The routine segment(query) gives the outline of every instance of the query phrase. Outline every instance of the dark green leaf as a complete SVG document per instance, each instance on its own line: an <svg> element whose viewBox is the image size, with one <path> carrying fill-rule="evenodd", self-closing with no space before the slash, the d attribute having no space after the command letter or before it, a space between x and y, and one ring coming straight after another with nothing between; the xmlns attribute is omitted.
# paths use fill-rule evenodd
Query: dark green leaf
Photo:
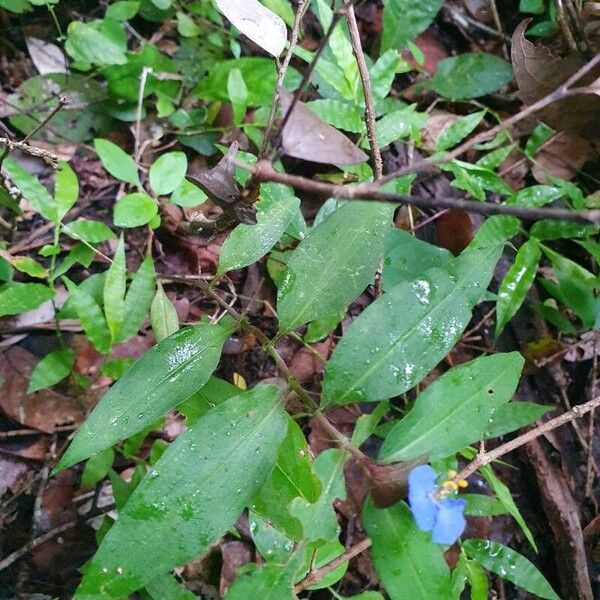
<svg viewBox="0 0 600 600"><path fill-rule="evenodd" d="M145 589L153 600L198 600L197 596L178 583L174 577L169 572L153 579L150 583L146 584Z"/></svg>
<svg viewBox="0 0 600 600"><path fill-rule="evenodd" d="M444 59L438 63L437 71L431 81L431 88L442 96L455 100L480 97L497 91L513 79L513 72L510 63L492 54L480 53L465 53L457 56Z"/></svg>
<svg viewBox="0 0 600 600"><path fill-rule="evenodd" d="M410 0L385 0L383 17L382 52L391 49L400 49L429 27L443 4L443 0L432 0L428 2L414 2Z"/></svg>
<svg viewBox="0 0 600 600"><path fill-rule="evenodd" d="M69 375L73 366L75 358L74 350L68 349L52 351L38 362L31 374L27 392L29 394L42 389L47 388L59 382Z"/></svg>
<svg viewBox="0 0 600 600"><path fill-rule="evenodd" d="M150 349L108 391L82 426L57 467L63 469L80 461L145 428L205 384L217 365L223 344L234 328L232 322L226 324L212 325L203 323L181 330Z"/></svg>
<svg viewBox="0 0 600 600"><path fill-rule="evenodd" d="M339 312L360 294L372 280L378 264L382 257L384 236L388 229L394 206L373 202L349 202L338 209L308 234L289 259L284 280L278 291L278 308L281 331L290 331L303 324L323 316Z"/></svg>
<svg viewBox="0 0 600 600"><path fill-rule="evenodd" d="M514 261L502 281L498 292L496 329L495 334L497 338L510 320L516 313L522 304L535 278L539 261L541 256L541 250L538 243L535 239L530 239L523 244L517 254Z"/></svg>
<svg viewBox="0 0 600 600"><path fill-rule="evenodd" d="M558 199L564 195L563 191L559 188L555 186L541 185L535 185L526 187L513 195L506 200L506 204L523 206L528 207L540 207L550 203Z"/></svg>
<svg viewBox="0 0 600 600"><path fill-rule="evenodd" d="M211 411L174 441L135 490L86 569L83 580L75 596L79 600L95 597L120 599L151 582L153 578L206 552L210 545L231 527L251 498L266 480L275 463L278 447L286 432L285 414L278 400L279 390L274 386L260 386L255 389L233 398Z"/></svg>
<svg viewBox="0 0 600 600"><path fill-rule="evenodd" d="M57 209L55 201L51 195L35 176L31 175L20 166L17 162L10 158L6 158L2 166L6 173L13 182L25 199L30 203L33 208L49 221L55 221L57 218Z"/></svg>
<svg viewBox="0 0 600 600"><path fill-rule="evenodd" d="M475 248L464 253L452 261L446 272L434 267L417 280L399 284L369 306L352 324L338 344L326 366L323 388L323 402L325 406L386 399L403 393L418 383L452 348L470 321L472 308L484 294L502 250L502 244L485 248Z"/></svg>
<svg viewBox="0 0 600 600"><path fill-rule="evenodd" d="M402 502L385 509L377 509L369 496L363 509L363 521L365 528L373 543L371 551L375 568L391 600L428 600L449 598L450 572L444 558L444 546L431 542L431 533L419 531L408 507Z"/></svg>
<svg viewBox="0 0 600 600"><path fill-rule="evenodd" d="M495 409L510 401L518 384L524 360L518 352L500 353L478 359L451 369L438 378L420 393L411 411L388 434L380 451L379 458L386 463L404 461L424 455L428 456L430 460L436 460L453 454L470 444L483 438L489 420Z"/></svg>
<svg viewBox="0 0 600 600"><path fill-rule="evenodd" d="M224 600L248 600L252 598L259 598L263 600L293 600L297 597L293 594L291 576L285 566L277 564L267 564L260 567L254 563L243 567L238 573L236 578L226 594Z"/></svg>
<svg viewBox="0 0 600 600"><path fill-rule="evenodd" d="M524 557L513 550L497 542L479 539L471 539L463 541L463 548L467 555L487 569L492 572L537 596L550 600L560 600L559 596L555 593L550 585L534 565Z"/></svg>
<svg viewBox="0 0 600 600"><path fill-rule="evenodd" d="M87 487L92 486L99 482L106 477L113 464L115 453L112 447L107 449L93 456L87 461L82 474L81 483L81 487Z"/></svg>
<svg viewBox="0 0 600 600"><path fill-rule="evenodd" d="M240 388L226 381L216 377L211 376L209 380L196 392L184 401L177 405L177 409L185 418L188 426L193 425L200 417L213 408L240 393Z"/></svg>
<svg viewBox="0 0 600 600"><path fill-rule="evenodd" d="M584 238L598 234L599 228L597 225L579 223L550 219L543 219L535 222L530 231L531 235L540 240L552 240L564 238L568 239L579 238Z"/></svg>
<svg viewBox="0 0 600 600"><path fill-rule="evenodd" d="M456 145L474 130L479 124L487 112L485 109L459 118L444 129L437 139L436 148L439 151L444 151L449 149Z"/></svg>

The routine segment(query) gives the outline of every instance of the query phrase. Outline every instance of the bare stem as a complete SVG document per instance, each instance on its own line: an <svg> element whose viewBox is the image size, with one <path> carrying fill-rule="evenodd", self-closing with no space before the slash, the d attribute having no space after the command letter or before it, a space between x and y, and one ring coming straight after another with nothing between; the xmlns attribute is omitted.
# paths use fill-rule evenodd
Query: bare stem
<svg viewBox="0 0 600 600"><path fill-rule="evenodd" d="M465 479L474 473L480 468L500 458L506 454L534 440L544 434L552 430L576 419L591 411L600 405L600 395L584 404L573 407L571 410L555 418L550 420L502 445L492 450L479 453L455 478L456 481Z"/></svg>

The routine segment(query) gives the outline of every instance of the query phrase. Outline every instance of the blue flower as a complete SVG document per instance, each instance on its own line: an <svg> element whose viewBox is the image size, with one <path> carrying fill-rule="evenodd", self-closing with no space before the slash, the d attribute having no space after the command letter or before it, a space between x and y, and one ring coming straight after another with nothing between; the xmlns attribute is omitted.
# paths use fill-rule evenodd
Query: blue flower
<svg viewBox="0 0 600 600"><path fill-rule="evenodd" d="M463 512L466 504L466 500L450 497L448 490L438 490L437 475L433 468L427 464L416 467L409 473L408 480L409 489L408 496L410 506L417 525L422 531L432 531L432 540L436 543L447 545L453 544L460 536L466 527L466 523Z"/></svg>

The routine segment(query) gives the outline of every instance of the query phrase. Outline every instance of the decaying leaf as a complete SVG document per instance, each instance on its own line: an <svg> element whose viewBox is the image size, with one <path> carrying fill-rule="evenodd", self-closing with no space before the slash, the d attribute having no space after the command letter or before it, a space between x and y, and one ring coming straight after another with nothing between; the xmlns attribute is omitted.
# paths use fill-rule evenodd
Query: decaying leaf
<svg viewBox="0 0 600 600"><path fill-rule="evenodd" d="M590 142L582 137L562 132L557 134L541 147L535 156L535 162L532 168L532 173L537 182L544 184L551 184L551 177L555 177L568 180L574 177L587 161L591 148Z"/></svg>
<svg viewBox="0 0 600 600"><path fill-rule="evenodd" d="M243 200L241 196L241 190L234 178L235 166L235 156L240 144L236 141L232 143L228 151L215 167L202 173L186 177L199 186L208 196L210 200L225 212L233 215L239 222L251 225L256 223L255 208Z"/></svg>
<svg viewBox="0 0 600 600"><path fill-rule="evenodd" d="M287 31L285 23L281 18L256 0L216 0L216 5L222 13L236 28L259 46L272 55L278 57L284 49L287 39Z"/></svg>
<svg viewBox="0 0 600 600"><path fill-rule="evenodd" d="M283 152L289 156L313 162L339 165L363 163L368 160L368 156L338 130L321 120L302 102L296 102L282 132ZM293 95L285 90L280 88L280 102L284 119L293 102Z"/></svg>
<svg viewBox="0 0 600 600"><path fill-rule="evenodd" d="M519 96L525 104L530 105L554 91L586 63L586 58L581 53L572 53L562 58L556 57L544 46L537 47L526 39L524 33L531 19L526 19L519 24L513 35L511 54L514 72L519 89ZM554 129L579 135L587 139L600 138L600 96L596 94L583 94L555 102L538 113L539 118ZM589 85L600 76L600 69L596 68L578 81L577 87Z"/></svg>
<svg viewBox="0 0 600 600"><path fill-rule="evenodd" d="M56 45L34 37L26 37L26 45L33 63L41 75L56 73L66 73L68 72L66 59L61 49Z"/></svg>

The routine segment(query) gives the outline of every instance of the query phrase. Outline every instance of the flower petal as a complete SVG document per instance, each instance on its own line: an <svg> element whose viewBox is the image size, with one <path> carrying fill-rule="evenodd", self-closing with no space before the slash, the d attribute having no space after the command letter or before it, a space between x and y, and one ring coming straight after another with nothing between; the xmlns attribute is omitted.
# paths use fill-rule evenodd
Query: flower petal
<svg viewBox="0 0 600 600"><path fill-rule="evenodd" d="M447 545L452 545L462 534L466 526L466 521L463 514L466 501L462 499L447 498L439 503L435 524L432 533L432 540L436 543Z"/></svg>
<svg viewBox="0 0 600 600"><path fill-rule="evenodd" d="M417 525L421 530L428 531L432 529L436 521L436 514L438 510L438 506L432 499L431 495L435 492L437 475L431 466L427 465L421 465L416 467L409 473L408 480L409 489L408 496L409 503Z"/></svg>

